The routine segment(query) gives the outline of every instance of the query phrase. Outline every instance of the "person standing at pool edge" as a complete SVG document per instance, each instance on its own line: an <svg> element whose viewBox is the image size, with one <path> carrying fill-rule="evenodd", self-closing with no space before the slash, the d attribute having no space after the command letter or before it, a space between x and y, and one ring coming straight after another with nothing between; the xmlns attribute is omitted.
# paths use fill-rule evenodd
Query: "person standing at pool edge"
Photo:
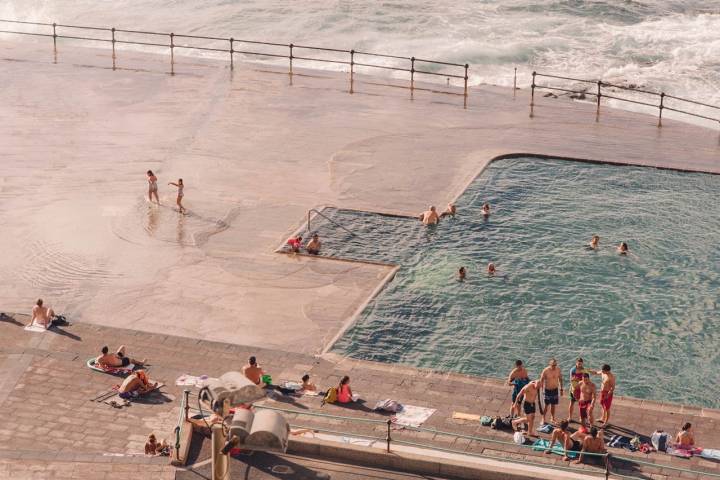
<svg viewBox="0 0 720 480"><path fill-rule="evenodd" d="M579 385L585 373L589 373L590 371L584 368L584 362L582 358L578 358L575 365L570 372L570 399L567 422L572 422L572 416L574 405L580 398L580 390Z"/></svg>
<svg viewBox="0 0 720 480"><path fill-rule="evenodd" d="M534 425L534 419L536 411L536 402L539 391L539 381L535 380L525 385L519 393L513 407L518 412L520 408L520 402L522 399L524 417L517 418L511 421L513 429L517 429L517 426L522 423L528 423L528 435L535 436Z"/></svg>
<svg viewBox="0 0 720 480"><path fill-rule="evenodd" d="M173 182L169 182L168 185L176 186L178 188L177 195L176 203L179 209L179 212L184 214L186 211L182 204L182 202L184 195L184 184L182 178L179 178L177 183Z"/></svg>
<svg viewBox="0 0 720 480"><path fill-rule="evenodd" d="M528 373L523 364L522 360L516 360L514 369L510 373L508 377L508 385L513 386L513 390L511 396L511 400L512 404L511 409L511 414L515 414L519 415L519 408L516 404L517 396L518 398L520 392L530 381Z"/></svg>
<svg viewBox="0 0 720 480"><path fill-rule="evenodd" d="M555 417L556 407L559 403L559 398L564 392L562 375L555 358L551 358L548 366L541 372L540 381L541 388L544 387L544 395L545 409L543 412L543 423L546 423L547 412L550 410L551 418L551 422L555 423Z"/></svg>
<svg viewBox="0 0 720 480"><path fill-rule="evenodd" d="M152 171L153 170L148 170L147 172L148 186L149 190L148 191L148 201L152 203L152 197L154 196L158 205L160 204L158 194L158 188L157 183L158 179Z"/></svg>
<svg viewBox="0 0 720 480"><path fill-rule="evenodd" d="M610 365L604 364L600 372L596 372L602 376L602 383L600 395L600 403L603 414L600 423L607 424L609 420L611 406L612 404L613 396L616 384L616 377L611 371Z"/></svg>

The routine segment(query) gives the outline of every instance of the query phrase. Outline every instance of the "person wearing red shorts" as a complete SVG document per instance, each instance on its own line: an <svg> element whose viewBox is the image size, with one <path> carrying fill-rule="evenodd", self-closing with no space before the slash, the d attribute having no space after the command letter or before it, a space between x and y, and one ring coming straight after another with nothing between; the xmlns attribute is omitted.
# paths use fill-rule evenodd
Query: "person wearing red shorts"
<svg viewBox="0 0 720 480"><path fill-rule="evenodd" d="M602 377L602 383L600 397L600 403L603 414L600 423L607 424L609 420L611 407L616 383L616 376L611 372L611 368L608 364L604 364L600 372L598 372Z"/></svg>
<svg viewBox="0 0 720 480"><path fill-rule="evenodd" d="M579 396L578 403L580 412L581 424L586 425L589 418L590 425L594 423L593 411L597 395L596 386L590 379L589 374L585 373L579 385Z"/></svg>
<svg viewBox="0 0 720 480"><path fill-rule="evenodd" d="M587 374L592 373L592 371L584 367L584 362L582 358L577 358L575 365L570 371L569 380L570 378L570 393L569 400L568 415L567 419L570 423L572 420L573 407L577 401L578 403L580 396L580 384L584 375Z"/></svg>

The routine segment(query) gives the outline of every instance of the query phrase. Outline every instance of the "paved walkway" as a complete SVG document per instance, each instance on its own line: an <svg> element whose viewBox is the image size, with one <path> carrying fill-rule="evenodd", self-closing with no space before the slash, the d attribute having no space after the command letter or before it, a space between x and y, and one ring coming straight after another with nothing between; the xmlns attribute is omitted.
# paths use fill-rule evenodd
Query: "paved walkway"
<svg viewBox="0 0 720 480"><path fill-rule="evenodd" d="M162 438L169 438L179 413L178 399L182 390L173 383L181 373L217 376L231 369L239 370L250 354L254 354L275 381L299 379L307 371L320 387L334 386L342 375L349 374L354 389L372 407L377 400L390 397L405 404L438 409L423 426L432 429L507 442L512 441L509 433L497 432L471 421L452 420L453 411L487 416L507 413L510 391L500 381L347 359L324 359L300 354L78 323L56 331L32 334L21 329L28 316L16 315L0 322L0 381L6 394L0 406L5 421L0 430L0 436L14 440L0 444L0 452L23 451L52 463L64 460L72 453L78 462L97 460L102 453L118 454L110 462L148 462L154 465L158 460L140 456L145 437L152 431ZM104 344L129 346L130 354L149 358L151 376L167 384L155 403L135 404L119 410L90 399L118 382L117 378L88 370L83 363ZM614 405L612 433L647 435L659 427L673 434L684 421L693 422L700 446L720 446L720 411L618 398ZM550 458L513 445L446 436L429 432L392 431L394 438L491 456L562 465L559 457ZM650 467L614 462L618 472L645 478L664 479L678 478L678 472L667 470L667 466L690 468L720 474L720 464L698 458L687 460L656 453L647 456L610 450L614 453L655 463ZM380 419L387 418L364 408L347 408L335 405L321 406L319 397L280 397L262 402L268 406L340 416ZM362 434L385 437L385 426L354 422L339 419L290 415L293 424L343 432L348 435ZM699 475L682 474L682 478L704 478ZM51 441L39 444L38 435Z"/></svg>

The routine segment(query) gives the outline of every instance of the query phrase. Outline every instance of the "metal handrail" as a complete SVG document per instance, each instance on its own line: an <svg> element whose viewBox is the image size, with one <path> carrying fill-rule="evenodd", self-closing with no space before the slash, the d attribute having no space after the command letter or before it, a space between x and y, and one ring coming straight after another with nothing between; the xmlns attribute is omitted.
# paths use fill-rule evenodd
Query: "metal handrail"
<svg viewBox="0 0 720 480"><path fill-rule="evenodd" d="M174 75L174 48L190 50L221 52L229 54L231 71L234 67L234 54L250 55L274 58L285 58L289 60L289 75L293 74L293 61L320 62L344 66L349 65L350 81L350 93L354 93L354 67L357 66L410 73L409 89L412 97L415 89L415 74L431 76L441 76L463 80L463 93L445 92L464 96L463 106L467 108L469 65L435 60L325 47L289 44L230 38L151 31L75 25L0 19L0 23L20 24L44 27L52 27L52 33L27 32L3 29L1 33L52 37L54 58L57 63L57 39L68 39L94 41L112 43L112 57L114 70L116 59L115 44L161 47L170 48L170 73ZM112 37L107 39L58 34L57 28L64 28L110 32ZM228 42L230 48L215 48L191 45L179 45L174 43L175 38L194 39ZM355 62L355 54L372 57L393 59L409 62L407 67ZM233 45L237 43L260 45L289 49L287 54L269 53L247 50L236 50ZM345 60L293 55L293 49L301 49L349 55L349 59ZM169 43L165 44L153 41L139 41L115 38L118 33L169 37ZM416 61L428 64L463 69L462 73L442 73L415 69Z"/></svg>
<svg viewBox="0 0 720 480"><path fill-rule="evenodd" d="M658 109L658 127L662 127L663 110L667 110L685 115L720 123L720 118L692 112L679 108L670 107L665 105L665 99L672 99L679 102L683 102L713 109L720 110L720 106L713 105L660 92L614 84L600 80L591 80L558 75L548 74L532 71L530 116L533 117L535 89L541 89L568 92L574 94L581 94L596 97L596 121L599 121L601 99L605 98L649 107ZM550 85L540 85L536 83L537 77L564 80L596 85L596 91L576 90ZM637 93L659 99L659 103L654 103L611 95L603 92L603 87Z"/></svg>
<svg viewBox="0 0 720 480"><path fill-rule="evenodd" d="M308 210L307 228L308 232L312 231L310 227L311 217L311 213L313 212L329 221L347 232L352 236L357 236L351 231L337 222L333 220L319 211L315 209Z"/></svg>

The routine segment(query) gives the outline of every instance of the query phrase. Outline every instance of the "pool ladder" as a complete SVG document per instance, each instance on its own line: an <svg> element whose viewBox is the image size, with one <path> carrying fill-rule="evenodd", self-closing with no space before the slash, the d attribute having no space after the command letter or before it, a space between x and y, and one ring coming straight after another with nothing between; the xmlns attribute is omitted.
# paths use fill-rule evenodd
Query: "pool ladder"
<svg viewBox="0 0 720 480"><path fill-rule="evenodd" d="M333 224L344 230L352 236L357 236L353 232L348 229L337 222L333 220L319 211L315 209L308 210L307 223L307 229L310 234L311 230L311 213L315 212L314 213L324 218Z"/></svg>

